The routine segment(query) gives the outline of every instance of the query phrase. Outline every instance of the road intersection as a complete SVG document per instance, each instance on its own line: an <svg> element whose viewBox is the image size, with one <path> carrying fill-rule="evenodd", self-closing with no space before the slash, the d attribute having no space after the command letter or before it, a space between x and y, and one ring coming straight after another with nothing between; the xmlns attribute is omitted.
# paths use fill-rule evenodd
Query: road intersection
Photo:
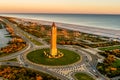
<svg viewBox="0 0 120 80"><path fill-rule="evenodd" d="M0 62L0 65L5 65L18 66L22 66L24 67L33 69L47 73L51 75L53 75L61 79L62 80L75 80L75 77L74 79L73 74L77 73L78 72L83 72L88 73L96 80L108 80L107 78L102 75L97 71L96 66L98 62L98 57L99 59L98 55L95 55L90 52L89 51L77 46L69 46L65 45L65 46L58 45L58 48L63 48L74 51L80 55L81 56L81 60L73 64L62 66L50 66L40 65L29 61L26 57L27 54L32 51L39 49L47 48L50 46L45 43L45 42L40 39L36 38L36 37L25 32L7 20L2 18L3 21L12 27L15 31L15 33L25 40L27 42L27 46L23 49L22 50L12 54L0 58L0 61L11 60L9 59L17 58L18 62ZM28 35L36 40L41 42L43 44L40 46L38 46L34 44L27 38L23 35L23 33Z"/></svg>

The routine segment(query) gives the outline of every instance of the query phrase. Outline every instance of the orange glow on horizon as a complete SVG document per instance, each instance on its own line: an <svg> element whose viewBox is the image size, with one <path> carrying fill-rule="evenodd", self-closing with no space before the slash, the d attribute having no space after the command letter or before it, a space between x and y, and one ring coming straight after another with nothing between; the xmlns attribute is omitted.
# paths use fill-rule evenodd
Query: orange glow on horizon
<svg viewBox="0 0 120 80"><path fill-rule="evenodd" d="M0 1L0 12L3 13L86 13L90 14L88 13L104 14L120 14L120 4L119 6L120 1L115 0L113 1L110 0L108 3L108 1L100 0L102 1L90 0L92 1L82 0L76 1L76 2L71 0L67 1L69 0L64 1L66 0L58 0L60 1L52 0L51 1L47 0L42 1L40 0L24 0L26 1L22 0L18 1L19 0L12 0L11 2L7 2L10 0L3 0L5 1Z"/></svg>

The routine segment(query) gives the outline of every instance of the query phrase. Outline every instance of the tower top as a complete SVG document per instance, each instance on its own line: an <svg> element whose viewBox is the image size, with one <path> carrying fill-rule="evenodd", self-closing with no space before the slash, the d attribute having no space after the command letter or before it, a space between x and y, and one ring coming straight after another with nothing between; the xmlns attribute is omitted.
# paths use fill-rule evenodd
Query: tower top
<svg viewBox="0 0 120 80"><path fill-rule="evenodd" d="M55 27L56 26L54 22L52 24L52 28L54 26Z"/></svg>

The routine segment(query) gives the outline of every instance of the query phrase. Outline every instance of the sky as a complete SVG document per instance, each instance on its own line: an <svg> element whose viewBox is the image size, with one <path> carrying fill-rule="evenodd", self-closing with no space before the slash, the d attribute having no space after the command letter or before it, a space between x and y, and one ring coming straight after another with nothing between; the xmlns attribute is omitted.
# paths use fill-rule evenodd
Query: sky
<svg viewBox="0 0 120 80"><path fill-rule="evenodd" d="M94 14L120 14L120 0L1 0L0 3L0 13L75 13L80 14L78 13Z"/></svg>

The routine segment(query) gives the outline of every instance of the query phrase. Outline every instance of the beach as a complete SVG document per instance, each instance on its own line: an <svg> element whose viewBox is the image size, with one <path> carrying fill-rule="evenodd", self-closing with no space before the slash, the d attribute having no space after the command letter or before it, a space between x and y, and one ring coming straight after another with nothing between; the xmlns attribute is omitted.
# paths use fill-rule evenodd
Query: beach
<svg viewBox="0 0 120 80"><path fill-rule="evenodd" d="M114 30L110 29L98 28L85 26L72 24L63 23L57 22L54 21L57 27L68 29L78 31L85 33L87 33L101 36L107 37L120 39L120 30ZM52 25L53 22L49 21L40 20L28 19L22 18L22 20L27 21L29 21L44 25Z"/></svg>

